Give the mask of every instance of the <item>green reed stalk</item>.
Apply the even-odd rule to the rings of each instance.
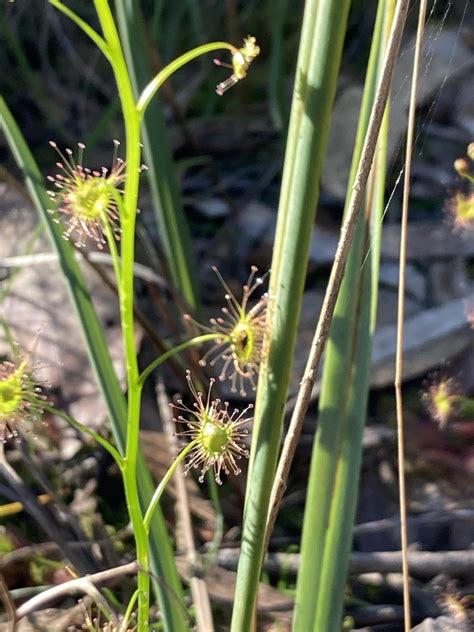
[[[135,239],[135,229],[137,210],[141,156],[140,122],[136,107],[133,91],[119,37],[110,8],[106,0],[94,0],[96,9],[104,36],[110,51],[110,61],[117,85],[125,126],[127,172],[124,190],[121,223],[122,232],[120,276],[117,280],[119,293],[121,320],[126,366],[128,390],[127,434],[123,470],[123,478],[128,510],[133,529],[136,546],[136,555],[139,567],[138,574],[137,624],[139,630],[146,630],[149,622],[150,578],[148,535],[144,524],[137,478],[140,421],[141,389],[134,333],[135,329],[133,304],[134,300],[134,276],[133,272]]]
[[[383,166],[377,173],[373,188],[376,204],[370,206],[370,212],[359,219],[335,310],[327,347],[320,399],[318,427],[313,452],[303,530],[301,565],[298,578],[294,625],[295,629],[320,630],[340,629],[349,551],[356,503],[363,430],[366,412],[371,343],[374,321],[374,307],[376,303],[378,276],[372,275],[372,264],[378,269],[379,248],[372,250],[372,242],[379,243],[379,237],[370,230],[370,215],[374,212],[373,226],[380,232],[385,172]],[[360,159],[379,75],[379,63],[384,54],[383,33],[393,11],[385,0],[381,0],[379,4],[360,115],[347,196],[346,211]]]
[[[231,628],[233,632],[247,632],[251,627],[264,550],[265,528],[270,495],[278,454],[281,428],[307,266],[307,261],[317,203],[319,182],[326,147],[330,115],[333,103],[350,1],[307,0],[305,9],[287,143],[269,292],[270,297],[266,347],[258,385],[241,550],[238,570],[235,602]]]

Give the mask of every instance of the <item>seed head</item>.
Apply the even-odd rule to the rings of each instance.
[[[206,472],[213,467],[216,483],[222,484],[221,476],[222,472],[228,475],[231,471],[237,476],[241,471],[236,462],[243,457],[248,457],[249,453],[243,440],[248,433],[244,426],[252,419],[245,416],[252,406],[248,406],[241,412],[235,408],[230,415],[228,402],[222,403],[220,399],[211,400],[211,392],[214,381],[212,378],[206,398],[195,388],[188,370],[186,377],[191,392],[195,400],[192,408],[187,407],[182,400],[177,400],[177,404],[171,404],[171,408],[184,412],[173,419],[176,423],[186,423],[188,430],[178,433],[178,436],[188,437],[191,441],[197,440],[196,446],[188,455],[184,471],[185,475],[192,469],[201,469],[199,481],[203,482]]]
[[[105,237],[106,225],[110,226],[116,238],[120,236],[120,220],[119,203],[122,195],[121,186],[125,179],[125,162],[117,157],[119,142],[114,140],[114,151],[111,170],[104,167],[99,171],[86,168],[82,164],[85,145],[78,143],[78,156],[75,160],[71,148],[66,148],[65,153],[61,152],[55,143],[51,141],[50,145],[56,150],[61,160],[56,163],[59,171],[55,176],[48,176],[48,180],[53,183],[56,190],[47,191],[51,201],[55,203],[56,208],[49,211],[57,216],[55,220],[59,223],[57,212],[64,214],[66,227],[63,237],[67,240],[74,234],[77,247],[85,247],[88,237],[95,242],[101,250],[106,242]]]
[[[232,76],[217,85],[216,90],[217,94],[221,96],[230,88],[247,76],[248,69],[253,60],[257,57],[260,52],[260,48],[256,43],[256,38],[252,36],[247,36],[244,40],[243,46],[239,49],[235,48],[232,52],[232,64],[230,65],[224,64],[218,60],[214,60],[217,65],[228,66],[233,70]]]
[[[33,422],[41,418],[43,412],[42,405],[46,399],[41,393],[41,389],[33,377],[33,371],[28,368],[29,355],[15,363],[8,361],[0,362],[0,442],[5,442],[11,438],[18,437],[19,431],[26,422]]]
[[[227,305],[221,309],[223,316],[210,319],[210,326],[206,326],[196,322],[189,315],[185,315],[185,319],[192,322],[203,331],[219,334],[215,344],[200,360],[200,364],[204,366],[209,363],[211,367],[219,362],[223,362],[219,377],[221,381],[229,379],[231,383],[231,391],[236,392],[238,382],[240,395],[246,396],[245,383],[250,382],[252,389],[256,389],[256,380],[261,362],[267,310],[269,297],[267,293],[263,294],[255,305],[249,309],[249,300],[256,289],[262,286],[264,279],[256,276],[258,269],[253,265],[247,282],[243,287],[242,301],[239,303],[215,266],[213,269],[226,291],[225,298]]]

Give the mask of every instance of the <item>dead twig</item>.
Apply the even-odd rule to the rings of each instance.
[[[418,86],[418,78],[427,4],[426,0],[421,0],[420,4],[413,67],[410,98],[404,176],[399,264],[399,282],[398,297],[395,384],[397,429],[398,467],[401,541],[402,553],[403,589],[404,623],[404,632],[409,632],[411,628],[411,617],[408,558],[407,512],[406,503],[405,468],[403,402],[402,392],[405,296],[406,274],[406,251],[410,185],[415,124],[416,97]]]
[[[125,575],[136,574],[138,566],[136,562],[132,562],[118,567],[69,581],[53,587],[34,597],[19,607],[16,612],[16,621],[31,614],[37,610],[43,607],[51,601],[68,596],[79,594],[89,594],[96,602],[100,602],[104,608],[103,598],[100,592],[95,588],[95,584],[100,584],[112,581]],[[105,609],[112,614],[110,609],[105,603]]]
[[[5,580],[2,574],[0,572],[0,598],[4,605],[8,620],[9,632],[15,630],[16,622],[16,615],[15,606],[12,598],[9,591]]]

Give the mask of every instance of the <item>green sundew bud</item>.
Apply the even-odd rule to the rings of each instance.
[[[241,471],[236,462],[243,457],[248,457],[249,453],[243,440],[247,434],[246,426],[252,418],[244,416],[253,406],[248,406],[240,413],[236,408],[230,415],[228,402],[222,403],[219,399],[211,400],[211,393],[214,380],[211,379],[208,394],[204,400],[202,393],[196,390],[188,370],[186,376],[191,393],[195,400],[192,408],[184,405],[182,400],[178,400],[176,404],[171,404],[172,408],[185,412],[173,420],[178,423],[185,423],[189,429],[177,435],[186,437],[191,441],[195,441],[196,445],[187,456],[184,474],[193,469],[200,469],[199,481],[203,482],[206,472],[213,468],[216,482],[222,484],[221,473],[238,475]]]
[[[48,176],[48,180],[54,184],[56,191],[48,191],[50,198],[57,206],[49,211],[55,215],[57,211],[66,217],[66,227],[63,237],[68,240],[74,234],[75,242],[78,247],[85,247],[88,237],[95,242],[101,250],[106,242],[105,235],[106,227],[110,226],[117,240],[120,235],[120,216],[118,201],[122,195],[121,186],[125,179],[125,162],[117,157],[118,141],[114,141],[114,153],[111,170],[104,167],[99,171],[87,169],[82,164],[85,145],[78,143],[78,160],[74,159],[72,149],[66,148],[64,155],[53,141],[49,143],[57,152],[62,160],[56,163],[60,171],[54,176]]]
[[[453,165],[458,174],[462,176],[465,176],[469,174],[469,165],[468,161],[464,158],[460,158],[455,160],[454,165]]]
[[[205,422],[201,430],[200,438],[202,442],[202,446],[208,454],[212,454],[218,456],[224,452],[229,443],[231,432],[229,432],[229,427],[218,425],[212,420],[209,421]]]
[[[223,316],[210,319],[210,326],[206,326],[196,322],[189,315],[185,315],[185,319],[192,322],[203,331],[216,334],[216,344],[200,359],[200,364],[204,366],[208,363],[212,368],[218,361],[222,363],[219,379],[223,381],[230,380],[232,392],[236,392],[238,384],[240,394],[246,396],[245,384],[249,382],[255,391],[258,372],[262,358],[268,302],[269,298],[267,293],[263,294],[253,307],[249,307],[249,300],[254,292],[263,285],[263,278],[256,276],[258,269],[253,265],[248,280],[243,287],[242,300],[238,301],[216,268],[213,268],[226,292],[225,297],[227,305],[221,309]]]
[[[256,331],[252,324],[251,320],[247,321],[247,315],[246,313],[243,320],[238,322],[232,331],[230,335],[233,351],[237,359],[240,366],[249,364],[255,354],[255,337]]]

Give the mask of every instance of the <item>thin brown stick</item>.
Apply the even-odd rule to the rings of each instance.
[[[418,78],[426,12],[427,0],[421,0],[420,4],[414,57],[409,108],[405,163],[401,227],[399,266],[399,281],[398,298],[395,382],[396,404],[398,464],[400,515],[403,584],[404,628],[405,632],[409,632],[411,628],[411,618],[408,551],[407,522],[405,475],[403,398],[402,393],[405,294],[406,277],[405,272],[410,183],[414,137],[416,100],[418,85]]]
[[[359,217],[361,204],[371,166],[386,105],[394,68],[397,59],[410,0],[399,0],[397,4],[380,80],[371,113],[366,136],[353,186],[345,220],[341,229],[341,233],[323,304],[298,394],[295,406],[280,458],[274,482],[266,528],[266,542],[267,546],[276,518],[281,500],[286,488],[286,483],[309,403],[315,380],[329,331],[344,272],[347,259]]]
[[[133,562],[114,568],[103,571],[80,578],[74,579],[46,590],[23,604],[17,609],[16,616],[16,621],[32,613],[53,600],[74,594],[81,593],[90,594],[93,585],[110,581],[125,575],[137,573],[137,563]],[[94,598],[97,599],[97,594],[94,592]]]
[[[14,631],[16,626],[16,616],[15,605],[11,596],[6,582],[2,574],[0,572],[0,599],[3,603],[7,617],[8,632]]]
[[[183,474],[183,468],[179,465],[174,476],[176,489],[177,503],[177,509],[183,534],[185,553],[190,569],[190,578],[189,582],[193,601],[195,607],[197,632],[214,632],[214,627],[209,595],[206,583],[202,577],[203,569],[201,560],[196,550],[193,531],[187,491]],[[178,443],[175,433],[175,426],[171,418],[169,403],[162,381],[160,379],[157,385],[157,398],[160,414],[169,443],[173,453],[176,454]]]

